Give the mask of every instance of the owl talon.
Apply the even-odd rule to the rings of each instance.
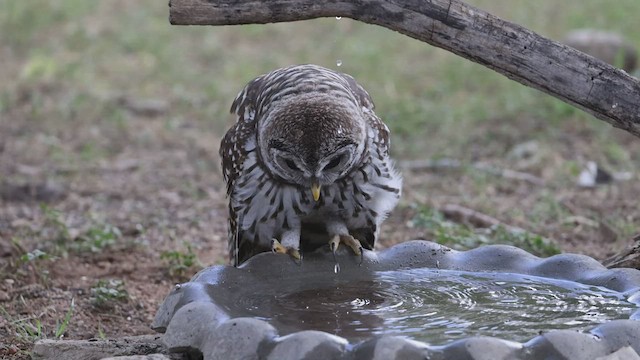
[[[274,254],[276,253],[285,254],[289,255],[296,264],[301,265],[302,260],[302,256],[299,250],[292,248],[288,248],[284,246],[276,239],[272,239],[271,244],[271,249]]]
[[[285,254],[287,253],[287,249],[276,239],[272,239],[271,244],[271,249],[273,253],[278,253]]]
[[[287,249],[287,253],[297,265],[301,265],[302,264],[302,260],[303,258],[301,253],[297,249],[289,248],[291,249]]]
[[[346,236],[341,236],[341,241],[351,248],[356,256],[359,256],[360,260],[358,264],[359,265],[361,265],[363,261],[364,251],[363,253],[363,248],[360,242],[352,236],[350,235],[344,235]]]
[[[335,253],[340,243],[340,239],[339,235],[335,235],[329,242],[329,245],[332,252]]]
[[[341,242],[350,247],[356,256],[360,257],[359,265],[361,265],[363,261],[363,248],[360,242],[351,235],[335,235],[329,242],[330,248],[332,251],[334,258],[337,264],[336,251],[338,247]]]
[[[333,258],[335,263],[338,264],[337,258],[336,255],[336,251],[339,245],[340,241],[340,239],[338,235],[336,235],[329,241],[329,245],[332,252]]]
[[[301,253],[296,249],[290,248],[286,250],[286,253],[296,260],[302,260],[302,258]]]

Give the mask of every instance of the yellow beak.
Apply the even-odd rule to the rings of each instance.
[[[313,182],[311,186],[311,189],[314,201],[318,201],[320,196],[320,191],[321,187],[317,182]]]

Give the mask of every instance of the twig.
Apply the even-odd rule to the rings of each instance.
[[[407,160],[399,162],[399,166],[404,169],[411,170],[421,170],[428,171],[432,170],[449,169],[459,169],[463,167],[463,164],[459,160],[444,158],[446,159],[430,160]]]
[[[500,226],[504,228],[509,232],[514,233],[522,233],[527,231],[524,229],[506,224],[493,217],[475,210],[455,204],[445,204],[437,209],[447,217],[452,219],[457,222],[467,223],[476,227],[487,228]]]
[[[637,234],[632,240],[633,244],[616,254],[606,259],[601,262],[608,268],[633,268],[640,269],[640,234]]]
[[[471,168],[508,179],[523,181],[538,186],[543,186],[545,183],[544,179],[528,173],[516,171],[508,169],[502,169],[485,164],[479,163],[469,165]],[[454,159],[441,159],[439,160],[409,160],[400,162],[400,167],[409,170],[425,170],[454,169],[460,169],[464,167],[463,163]]]

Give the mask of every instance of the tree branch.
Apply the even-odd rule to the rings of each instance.
[[[606,267],[611,268],[626,267],[640,269],[640,233],[632,239],[633,243],[628,246],[627,248],[612,256],[602,262]]]
[[[486,12],[456,0],[337,0],[328,2],[306,0],[170,0],[170,23],[177,25],[230,25],[256,23],[261,24],[340,16],[382,26],[449,51],[499,72],[511,79],[549,94],[590,113],[596,117],[640,137],[640,81],[623,71],[572,48],[541,36],[525,28],[498,18]]]

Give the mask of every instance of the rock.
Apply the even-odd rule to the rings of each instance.
[[[591,333],[601,341],[606,348],[604,354],[609,354],[628,346],[632,346],[636,352],[640,351],[640,346],[638,334],[640,334],[640,321],[614,320],[603,324],[590,331]],[[637,294],[629,298],[636,296],[637,301]]]
[[[90,339],[92,340],[49,340],[51,339],[40,340],[35,343],[32,354],[32,359],[54,359],[77,360],[94,360],[102,359],[106,357],[121,356],[161,353],[166,350],[161,343],[159,335],[144,335],[140,336],[128,337],[118,339],[104,340]]]
[[[116,98],[116,103],[134,114],[139,116],[154,117],[165,114],[169,109],[169,104],[166,100],[160,99],[140,99],[124,96]]]
[[[357,360],[408,360],[421,360],[429,357],[425,356],[428,352],[426,344],[408,339],[403,337],[395,336],[384,336],[378,339],[373,339],[358,346],[355,350],[354,358]]]
[[[631,346],[626,346],[615,352],[609,355],[596,358],[595,360],[640,360],[640,356]]]
[[[139,355],[123,356],[119,356],[104,358],[100,360],[171,360],[171,358],[163,354],[151,354],[147,355]]]
[[[592,161],[588,161],[578,177],[577,184],[582,187],[594,187],[597,185],[605,184],[610,182],[613,180],[613,176],[610,173],[603,169],[594,162]]]
[[[259,350],[261,345],[268,342],[277,336],[277,332],[275,328],[266,322],[257,319],[249,318],[237,318],[229,320],[218,327],[210,336],[207,343],[201,348],[203,353],[204,359],[242,359],[246,360],[264,358]]]
[[[212,303],[198,302],[192,302],[179,309],[174,315],[163,337],[163,342],[168,348],[173,350],[194,348],[203,349],[210,340],[209,337],[216,327],[219,324],[228,318],[218,307]]]
[[[328,360],[333,359],[341,359],[347,344],[347,340],[340,337],[319,331],[307,330],[309,331],[302,331],[280,338],[274,348],[267,357],[267,360],[292,359],[324,359]]]
[[[21,202],[26,202],[31,201],[48,203],[60,200],[67,196],[67,192],[64,186],[56,182],[50,180],[40,183],[34,183],[16,184],[5,182],[0,183],[0,198],[6,201]]]
[[[540,150],[540,146],[538,142],[534,140],[526,141],[527,142],[520,143],[511,148],[508,153],[508,158],[519,160],[532,158],[538,154]]]
[[[11,242],[7,241],[0,241],[0,258],[10,257],[13,256],[16,251],[14,247]],[[0,233],[0,238],[2,238],[4,233],[0,232]],[[13,224],[10,225],[13,227]],[[2,225],[0,225],[1,229]]]
[[[445,353],[447,358],[455,359],[484,360],[503,360],[516,359],[519,351],[523,348],[522,344],[489,337],[473,337],[466,339],[460,340],[448,346]]]
[[[601,356],[607,354],[605,347],[600,338],[591,334],[587,334],[569,330],[558,330],[549,332],[535,338],[527,344],[529,348],[529,352],[532,359],[586,359],[587,355],[592,357]]]
[[[178,304],[182,305],[181,301],[184,291],[183,287],[188,287],[194,285],[182,284],[176,284],[173,289],[164,300],[157,312],[153,322],[150,327],[154,330],[161,333],[165,333],[168,325],[172,317],[177,311],[179,309]]]
[[[637,67],[637,51],[635,47],[625,40],[623,36],[614,32],[610,32],[592,29],[579,29],[568,33],[563,40],[564,43],[579,50],[602,60],[610,64],[621,68],[628,72],[632,72]]]

